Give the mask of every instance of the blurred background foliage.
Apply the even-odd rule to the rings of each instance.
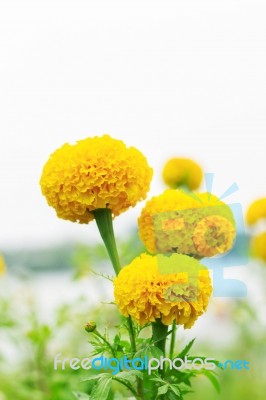
[[[83,328],[87,320],[95,320],[102,331],[106,326],[113,335],[119,322],[119,317],[112,303],[112,286],[109,280],[111,271],[105,248],[100,244],[87,245],[80,243],[68,244],[62,246],[37,250],[21,250],[3,252],[7,268],[5,276],[0,278],[0,400],[25,400],[31,398],[35,400],[74,400],[73,391],[87,392],[92,382],[81,382],[90,372],[82,370],[54,370],[53,361],[56,354],[61,352],[64,357],[88,357],[90,349],[89,337]],[[229,324],[227,341],[217,336],[211,342],[203,331],[196,340],[193,355],[202,355],[220,360],[233,359],[246,359],[250,364],[250,370],[233,370],[219,371],[220,393],[215,390],[203,376],[199,376],[194,382],[193,390],[197,393],[197,397],[209,400],[242,399],[264,399],[266,384],[263,378],[264,362],[266,358],[266,333],[261,307],[248,298],[238,299],[221,299],[213,298],[207,314],[212,324]],[[136,232],[132,231],[128,237],[117,243],[124,265],[144,250]],[[253,260],[247,268],[252,269],[256,286],[265,293],[266,271],[265,265]],[[122,386],[116,386],[110,394],[110,399],[122,399],[128,397]],[[54,299],[49,298],[53,293],[52,288],[47,287],[43,298],[39,297],[40,285],[51,285],[55,286],[54,292],[59,291],[59,296]],[[181,348],[188,341],[187,332],[179,329],[177,346]],[[69,293],[73,290],[78,294],[74,297]],[[195,399],[195,395],[189,394],[188,399]],[[99,294],[97,299],[94,290]],[[189,333],[194,335],[193,328]]]

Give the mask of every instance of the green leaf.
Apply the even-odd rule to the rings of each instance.
[[[90,400],[106,400],[108,397],[109,392],[111,387],[112,381],[112,377],[103,376],[104,374],[102,376],[97,382],[93,387],[90,398]]]
[[[177,358],[182,358],[186,356],[193,345],[196,338],[195,338],[191,340],[178,355]]]
[[[162,355],[163,357],[163,353],[156,345],[155,347],[154,345],[150,347],[150,352],[152,356],[152,358],[156,358],[159,359]]]
[[[143,375],[141,371],[135,370],[131,370],[129,371],[122,371],[115,375],[113,378],[114,379],[119,378],[117,379],[122,379],[129,382],[130,383],[134,383],[135,379],[138,378],[143,379]]]
[[[150,378],[151,381],[153,381],[163,384],[167,383],[164,381],[164,380],[159,377],[154,377],[156,378]]]
[[[191,390],[190,390],[185,389],[181,391],[183,396],[184,395],[185,395],[189,393],[195,393],[195,391]]]
[[[161,395],[166,394],[169,389],[169,385],[167,384],[164,385],[160,387],[159,387],[158,391],[158,395]]]
[[[129,342],[125,340],[121,340],[118,348],[118,351],[122,351],[124,353],[129,353],[130,351],[130,349],[131,347]]]
[[[162,355],[163,357],[163,352],[157,347],[153,345],[147,345],[135,353],[134,358],[142,358],[142,359],[146,356],[148,356],[149,360],[151,358],[155,358],[159,359]]]
[[[81,392],[72,392],[76,399],[81,400],[90,400],[90,396],[85,393]]]
[[[176,396],[180,397],[181,400],[183,399],[181,390],[180,389],[178,385],[174,385],[173,384],[169,385],[170,392],[171,390]]]
[[[126,340],[121,340],[120,336],[118,335],[117,334],[114,338],[114,341],[112,346],[115,351],[115,352],[119,352],[123,353],[130,352],[130,346],[129,342],[125,341]]]
[[[179,379],[179,383],[191,387],[191,378],[195,377],[197,375],[197,371],[192,371],[194,370],[187,372],[182,372],[178,375]]]
[[[105,378],[106,379],[111,377],[112,379],[112,375],[109,373],[99,373],[101,374],[93,375],[92,375],[82,380],[82,382],[94,380],[98,380],[102,378]]]
[[[207,377],[214,387],[219,394],[220,392],[220,384],[215,374],[212,372],[208,370],[202,370],[203,374]]]
[[[167,400],[180,400],[180,399],[179,395],[178,397],[172,392],[168,392],[167,395]]]
[[[118,346],[120,342],[120,336],[119,335],[115,335],[114,340],[114,345]]]

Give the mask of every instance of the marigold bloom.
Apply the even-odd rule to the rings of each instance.
[[[146,247],[150,253],[171,253],[175,252],[183,254],[192,255],[198,258],[205,257],[210,257],[218,254],[222,254],[231,249],[233,245],[236,232],[235,223],[231,209],[224,203],[215,196],[209,193],[197,193],[193,194],[180,190],[167,189],[164,193],[149,200],[144,207],[138,220],[139,230],[139,234]]]
[[[251,246],[251,254],[255,257],[260,259],[265,262],[266,262],[266,232],[264,232],[256,236],[252,239]]]
[[[254,224],[261,219],[265,219],[266,217],[266,198],[262,198],[253,202],[248,209],[246,217],[248,225],[252,225]]]
[[[131,316],[138,324],[142,325],[160,319],[164,325],[171,325],[175,319],[177,324],[184,325],[184,328],[190,328],[199,316],[203,314],[206,310],[212,290],[211,282],[208,270],[195,259],[188,256],[177,254],[173,254],[169,257],[161,255],[153,256],[147,254],[143,254],[121,270],[118,276],[114,281],[114,291],[115,301],[122,315],[127,316]]]
[[[135,206],[137,202],[145,198],[149,188],[153,170],[148,165],[146,159],[140,151],[133,147],[127,148],[123,142],[112,138],[108,134],[101,137],[95,137],[82,140],[73,145],[65,144],[51,155],[44,167],[40,182],[43,195],[46,197],[48,204],[56,210],[58,217],[75,222],[87,223],[94,218],[92,211],[103,208],[110,208],[115,217],[131,207]]]
[[[192,160],[185,158],[171,158],[165,165],[162,173],[164,182],[170,187],[175,189],[181,186],[186,186],[188,189],[193,190],[198,189],[202,181],[203,173],[201,167],[196,163]]]

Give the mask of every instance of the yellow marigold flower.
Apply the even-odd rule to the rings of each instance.
[[[121,270],[118,276],[114,281],[114,291],[115,301],[122,315],[126,316],[131,316],[137,323],[141,325],[161,319],[163,325],[171,325],[175,319],[177,324],[184,325],[184,328],[190,328],[194,323],[198,317],[206,311],[210,296],[212,292],[212,286],[208,270],[195,259],[185,255],[173,254],[169,257],[161,255],[154,256],[146,254],[143,254]]]
[[[251,254],[255,257],[260,259],[265,262],[266,262],[266,232],[264,232],[256,236],[252,239],[251,246]]]
[[[55,209],[59,218],[81,223],[87,223],[93,219],[92,211],[104,208],[110,209],[115,217],[129,208],[135,206],[137,202],[145,198],[148,191],[152,175],[152,170],[148,165],[146,159],[140,151],[133,147],[127,148],[123,142],[112,138],[108,134],[101,137],[88,138],[78,141],[75,145],[65,144],[51,155],[44,167],[40,181],[42,192],[46,198],[49,205]]]
[[[2,255],[0,253],[0,276],[4,274],[6,272],[6,268],[5,261]]]
[[[266,217],[266,198],[262,198],[253,202],[248,209],[246,218],[249,225],[253,225],[254,224],[261,219],[265,219]]]
[[[167,189],[164,193],[149,200],[144,207],[138,220],[139,230],[139,234],[146,247],[150,253],[171,253],[175,252],[183,254],[192,255],[198,258],[205,257],[209,257],[227,252],[233,245],[236,233],[234,217],[230,208],[215,196],[209,193],[197,193],[193,194],[180,190]]]
[[[196,163],[192,160],[185,158],[172,158],[165,165],[162,173],[164,182],[170,187],[175,189],[181,186],[186,186],[189,190],[194,190],[198,189],[202,181],[203,173],[201,167]]]

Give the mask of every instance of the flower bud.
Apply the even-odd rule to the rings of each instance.
[[[96,328],[96,323],[93,321],[89,321],[85,326],[85,331],[89,333],[94,331]]]

